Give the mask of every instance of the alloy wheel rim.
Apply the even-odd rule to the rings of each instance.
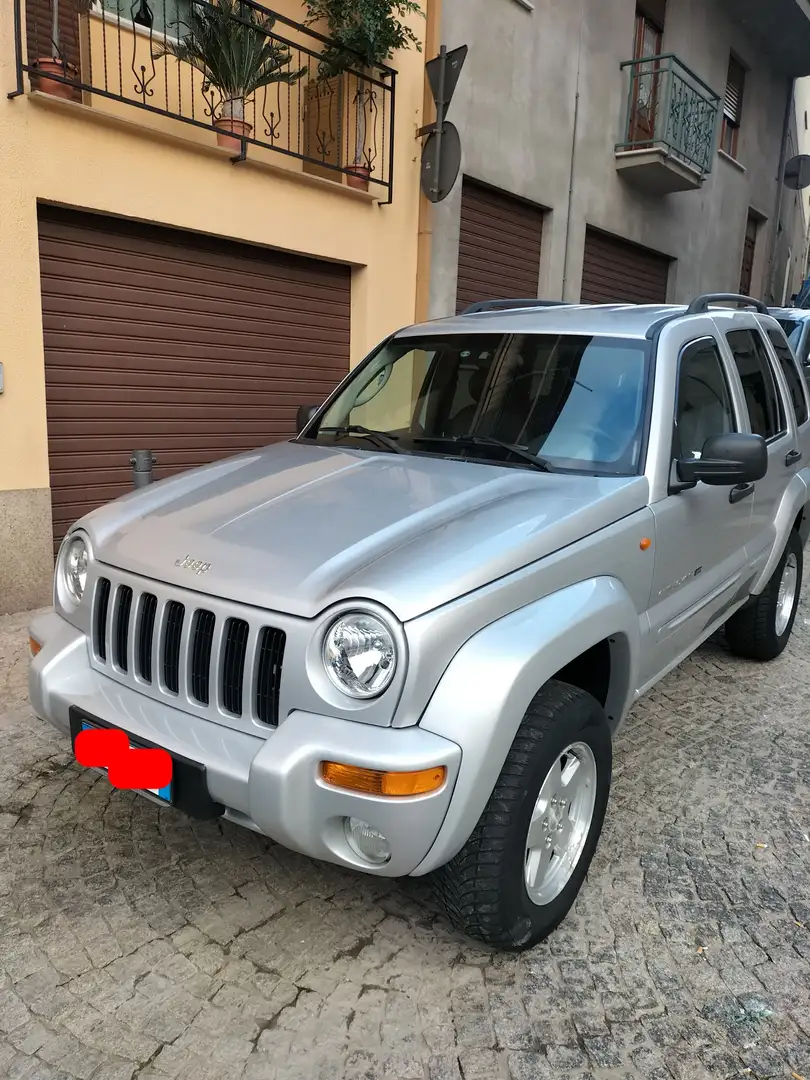
[[[585,742],[577,742],[568,746],[557,758],[544,779],[534,807],[526,838],[524,880],[529,899],[538,907],[550,903],[561,893],[571,878],[581,858],[593,819],[597,784],[597,767],[592,749]]]
[[[786,631],[795,607],[798,589],[798,561],[794,552],[790,552],[785,562],[779,586],[776,608],[775,627],[777,637],[781,637]]]

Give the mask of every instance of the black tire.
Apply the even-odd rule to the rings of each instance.
[[[461,851],[433,874],[434,894],[443,912],[455,929],[488,945],[507,950],[523,950],[538,943],[554,931],[570,910],[585,878],[597,846],[608,803],[612,765],[611,732],[603,709],[591,695],[570,685],[552,680],[535,696],[522,721],[494,789],[476,827]],[[524,878],[527,833],[540,789],[551,767],[567,747],[576,742],[586,743],[592,750],[596,764],[596,794],[591,824],[576,868],[562,891],[547,904],[538,907],[529,897]]]
[[[746,658],[761,661],[771,661],[782,653],[790,638],[797,611],[803,571],[803,554],[801,540],[795,529],[790,534],[786,548],[774,573],[763,592],[730,618],[725,625],[725,635],[729,647],[734,654]],[[776,623],[779,589],[787,559],[792,554],[797,559],[798,579],[793,609],[786,628],[781,635],[777,633]]]

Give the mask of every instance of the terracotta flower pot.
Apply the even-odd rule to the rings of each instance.
[[[252,125],[244,120],[226,116],[214,119],[214,126],[217,130],[217,142],[219,146],[237,153],[241,153],[242,145],[240,136],[249,137],[252,130]]]
[[[75,67],[59,58],[51,57],[37,58],[34,67],[44,75],[54,75],[64,78],[75,79],[78,73]],[[69,85],[47,78],[37,78],[36,83],[36,89],[49,95],[64,99],[71,99],[74,94],[74,88]]]
[[[353,188],[367,191],[369,186],[370,168],[366,165],[355,164],[347,167],[347,185]]]

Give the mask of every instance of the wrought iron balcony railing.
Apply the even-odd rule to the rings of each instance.
[[[360,59],[311,28],[249,0],[55,0],[14,0],[17,89],[10,96],[24,94],[26,73],[34,90],[72,100],[122,118],[132,109],[148,115],[144,122],[166,134],[186,124],[186,137],[202,143],[217,143],[231,151],[235,159],[265,160],[357,188],[376,191],[389,203],[392,195],[396,71],[386,66],[365,67]],[[25,41],[22,30],[22,4],[25,8]]]
[[[710,173],[713,162],[720,97],[673,54],[663,54],[626,62],[620,66],[628,72],[629,84],[622,141],[616,145],[616,153],[658,149],[675,158],[696,172],[702,179]]]

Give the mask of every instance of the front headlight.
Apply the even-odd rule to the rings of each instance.
[[[70,604],[78,606],[83,598],[86,585],[88,564],[90,559],[90,552],[87,540],[80,533],[68,538],[62,549],[57,570],[59,590]]]
[[[397,651],[394,636],[384,621],[375,615],[359,612],[344,615],[335,621],[325,635],[323,646],[323,661],[329,678],[338,689],[352,698],[367,699],[379,696],[391,683],[396,669]]]

